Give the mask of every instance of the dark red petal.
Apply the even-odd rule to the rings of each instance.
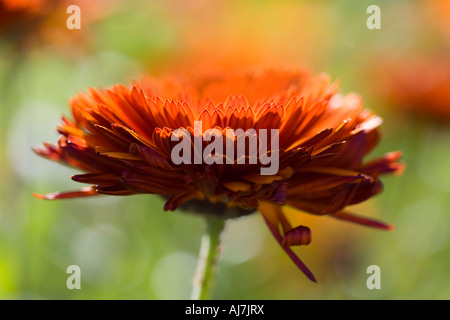
[[[287,184],[285,183],[280,183],[275,189],[271,195],[270,200],[271,201],[277,204],[285,204],[286,202],[287,196],[286,191],[287,193]]]
[[[111,173],[90,173],[86,174],[81,174],[72,176],[72,180],[83,183],[96,184],[105,184],[110,183],[114,184],[115,183],[120,182],[120,178],[118,176]]]
[[[311,243],[311,231],[308,227],[304,226],[299,226],[297,227],[292,229],[284,233],[284,235],[282,245],[285,247],[295,246],[300,245],[307,245]]]
[[[394,226],[372,219],[360,216],[346,212],[342,211],[340,211],[330,215],[332,216],[338,219],[339,219],[352,222],[366,226],[390,231],[394,230]]]
[[[278,227],[273,225],[264,217],[264,219],[267,225],[275,238],[280,245],[283,249],[297,266],[311,281],[316,282],[317,282],[313,274],[308,268],[292,250],[288,247],[283,246],[283,239],[278,229]]]
[[[316,282],[317,281],[312,273],[294,252],[288,247],[283,245],[283,237],[280,232],[279,227],[280,222],[280,218],[282,214],[281,207],[276,205],[272,205],[266,202],[260,202],[258,208],[262,215],[267,225],[275,238],[279,244],[297,266],[311,281]]]
[[[122,183],[126,188],[134,191],[139,193],[162,194],[172,194],[184,189],[186,191],[186,187],[183,185],[178,183],[174,184],[172,180],[165,179],[141,174],[127,172],[123,172],[121,178]]]
[[[363,180],[365,178],[361,175],[349,176],[327,175],[316,173],[311,173],[307,172],[297,176],[289,181],[289,194],[292,195],[308,193],[313,193],[337,187],[338,186],[359,180]]]
[[[32,150],[38,155],[53,161],[57,162],[62,160],[61,152],[60,151],[57,147],[47,143],[44,143],[44,148],[40,147],[33,148]]]
[[[95,189],[91,187],[87,187],[89,188],[84,188],[77,191],[59,192],[58,192],[42,195],[34,193],[33,194],[36,198],[48,200],[66,199],[82,197],[96,196],[99,195]]]
[[[133,191],[128,189],[121,185],[108,185],[102,186],[104,185],[98,185],[100,186],[96,186],[96,191],[100,194],[108,195],[121,196],[132,195],[137,193]]]
[[[177,209],[180,205],[190,200],[197,198],[200,194],[197,192],[185,192],[171,197],[165,204],[164,209],[166,211],[173,211]]]
[[[382,174],[387,173],[391,173],[400,174],[405,170],[405,165],[401,163],[396,162],[403,154],[399,151],[395,151],[397,152],[392,152],[385,155],[384,157],[373,160],[364,165],[361,170],[364,172],[369,174],[374,173]]]

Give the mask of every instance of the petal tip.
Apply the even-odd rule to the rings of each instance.
[[[55,194],[47,194],[43,195],[35,193],[32,193],[33,196],[38,199],[43,200],[52,200],[56,199],[56,198]]]

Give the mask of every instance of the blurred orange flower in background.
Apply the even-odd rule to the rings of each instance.
[[[12,36],[13,34],[21,31],[21,29],[26,29],[34,27],[47,10],[44,8],[49,5],[48,1],[44,0],[0,0],[0,34],[4,34]]]
[[[110,14],[117,8],[118,1],[102,0],[93,1],[81,0],[64,0],[60,1],[48,0],[0,0],[0,34],[16,45],[22,50],[26,50],[35,45],[48,45],[70,54],[82,48],[90,46],[91,36],[88,25]],[[79,32],[67,29],[67,20],[71,14],[67,12],[67,8],[72,5],[77,5],[80,9],[80,15],[83,32]]]
[[[438,118],[450,119],[450,60],[443,58],[402,58],[404,59],[392,60],[384,65],[384,74],[380,82],[382,84],[381,88],[384,96],[392,101],[397,106],[403,110],[416,113],[429,115]]]
[[[189,1],[173,0],[158,3],[158,8],[163,10],[165,19],[172,21],[177,28],[178,40],[177,48],[172,52],[173,58],[165,67],[176,72],[187,65],[207,67],[216,66],[238,68],[244,66],[264,65],[269,66],[291,65],[306,61],[312,65],[323,59],[327,55],[333,53],[334,40],[325,39],[325,35],[329,33],[334,17],[328,12],[324,12],[321,4],[305,1],[292,2],[288,1],[261,1],[256,7],[252,2],[216,0],[212,1],[195,0]],[[323,20],[313,19],[314,15],[319,13],[323,16]]]
[[[429,12],[432,17],[431,21],[438,29],[441,33],[449,37],[450,37],[450,2],[446,0],[424,0],[423,3],[425,7]]]
[[[360,97],[355,94],[344,96],[338,94],[338,85],[331,82],[325,73],[313,76],[305,69],[253,69],[223,72],[219,70],[201,71],[183,75],[170,75],[144,79],[130,87],[117,85],[107,90],[90,89],[89,93],[82,93],[71,100],[72,120],[63,116],[63,124],[57,127],[61,137],[57,146],[49,144],[34,150],[41,156],[79,168],[88,173],[72,176],[73,180],[93,185],[78,191],[37,196],[44,199],[58,199],[102,195],[129,195],[141,193],[159,194],[167,198],[165,210],[191,206],[202,213],[230,218],[260,211],[276,240],[295,263],[314,282],[315,277],[292,250],[290,246],[310,244],[312,232],[305,226],[291,225],[282,209],[284,205],[318,215],[330,215],[337,218],[384,229],[391,229],[388,225],[351,214],[345,210],[346,206],[362,202],[381,191],[382,185],[378,175],[389,173],[399,173],[403,167],[397,161],[401,153],[395,152],[364,164],[363,158],[378,144],[381,119],[363,107]],[[279,171],[273,175],[262,176],[259,171],[263,166],[259,160],[256,164],[225,164],[226,155],[215,153],[215,157],[224,158],[223,164],[174,164],[170,153],[178,142],[171,139],[175,130],[183,128],[195,137],[194,121],[202,121],[203,148],[207,146],[205,130],[215,128],[226,136],[226,129],[279,130],[279,149],[275,150],[279,161]],[[237,137],[226,137],[236,146]],[[261,156],[274,155],[272,150]]]

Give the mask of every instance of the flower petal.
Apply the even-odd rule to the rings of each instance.
[[[283,239],[282,245],[285,247],[295,246],[300,245],[307,245],[311,243],[311,231],[308,227],[304,226],[299,226],[297,227],[292,229],[286,232],[285,233]]]
[[[366,226],[381,229],[390,231],[394,230],[394,226],[392,225],[387,224],[383,222],[368,218],[359,216],[357,215],[342,211],[340,211],[330,215],[335,218],[339,219],[352,222]]]
[[[86,187],[88,188],[83,188],[79,190],[75,191],[62,192],[58,192],[42,195],[34,193],[33,194],[36,198],[41,199],[49,200],[66,199],[76,198],[81,197],[85,197],[101,195],[92,187]]]
[[[280,233],[279,228],[279,215],[282,215],[281,206],[271,205],[265,202],[260,202],[258,208],[262,215],[267,225],[275,238],[280,245],[283,249],[297,266],[311,281],[316,282],[317,281],[312,273],[294,252],[288,247],[283,245],[283,237]]]

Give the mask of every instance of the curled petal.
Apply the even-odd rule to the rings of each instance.
[[[283,245],[283,237],[280,232],[279,227],[280,222],[278,217],[283,214],[280,206],[272,205],[268,203],[264,202],[260,202],[258,209],[262,214],[265,221],[270,230],[277,241],[283,249],[300,270],[313,282],[317,282],[317,281],[312,273],[308,268],[292,250],[288,247]]]
[[[299,245],[307,245],[311,243],[311,231],[308,227],[304,226],[299,226],[295,228],[288,231],[284,234],[282,245],[283,247],[287,247]]]

